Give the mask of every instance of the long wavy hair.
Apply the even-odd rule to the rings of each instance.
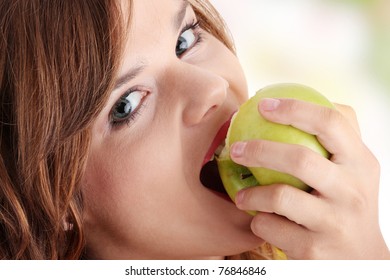
[[[118,20],[120,12],[114,1],[42,0],[17,0],[0,2],[0,199],[0,259],[74,259],[79,257],[84,245],[84,238],[81,224],[81,208],[80,181],[83,173],[90,141],[89,127],[104,104],[111,87],[120,57],[122,26]],[[66,221],[70,221],[72,229],[66,228]]]
[[[91,138],[90,132],[92,123],[104,105],[111,92],[121,58],[126,30],[126,17],[115,0],[16,0],[12,1],[0,0],[0,189],[0,259],[78,259],[82,256],[85,244],[82,222],[82,208],[81,183]],[[215,36],[234,52],[234,45],[222,19],[207,0],[190,0],[203,28]]]

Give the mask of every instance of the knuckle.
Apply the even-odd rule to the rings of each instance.
[[[349,116],[354,119],[357,119],[357,115],[356,112],[353,107],[352,107],[348,105],[344,105],[345,114]]]
[[[300,112],[302,108],[301,108],[302,106],[300,101],[293,99],[286,99],[286,102],[285,100],[287,107],[286,105],[285,110],[288,115],[292,114],[296,112]]]
[[[260,213],[262,214],[257,214],[252,220],[250,227],[251,227],[252,232],[259,236],[261,236],[263,233],[264,226],[267,224],[267,213]]]
[[[312,239],[313,238],[308,237],[306,238],[305,238],[304,242],[302,242],[299,244],[301,245],[296,247],[295,258],[303,260],[314,259],[317,254],[317,250]]]
[[[342,236],[342,235],[344,231],[343,227],[347,224],[343,221],[342,217],[338,214],[336,209],[334,208],[329,207],[328,211],[322,215],[319,226],[326,229],[331,232],[337,236]]]
[[[370,165],[370,169],[375,175],[379,176],[381,170],[381,166],[379,161],[371,152],[370,155],[368,158],[369,158],[368,163]]]
[[[349,205],[350,210],[354,212],[355,213],[363,213],[368,209],[368,200],[367,196],[360,192],[356,190],[352,195],[351,193]]]
[[[344,113],[344,114],[349,116],[354,117],[356,116],[356,113],[354,109],[350,105],[344,104],[336,104],[336,108],[340,111]]]
[[[252,141],[248,142],[247,148],[246,150],[246,154],[248,158],[252,158],[257,163],[259,163],[260,160],[264,151],[264,142],[260,140],[255,140],[257,141]]]
[[[309,248],[309,246],[306,246],[306,251],[304,257],[304,259],[312,260],[321,259],[325,256],[323,256],[324,249],[320,247],[317,245],[312,244]]]
[[[372,187],[368,190],[372,193],[374,189],[374,185],[376,189],[379,186],[380,182],[381,169],[380,162],[371,153],[365,157],[365,163],[359,167],[359,170],[361,170],[361,174],[359,176],[360,180],[359,181],[355,180],[355,184],[358,184],[362,186],[370,186]],[[370,194],[366,192],[366,195]],[[375,182],[375,185],[372,183]]]
[[[296,155],[294,159],[293,165],[295,169],[300,170],[308,171],[312,170],[315,165],[315,163],[311,155],[307,149],[303,147],[299,147],[299,148]]]
[[[335,104],[337,109],[346,119],[349,123],[355,130],[358,134],[359,135],[361,135],[360,129],[356,112],[351,106],[342,104]]]
[[[321,107],[320,110],[321,119],[323,120],[323,123],[330,127],[336,128],[340,126],[344,123],[344,116],[338,111],[337,110],[326,107]]]
[[[300,256],[300,259],[306,260],[315,259],[316,254],[317,255],[316,251],[317,251],[316,247],[310,243],[305,243],[303,247],[302,245]]]
[[[283,209],[289,206],[286,205],[289,205],[291,200],[291,195],[289,191],[289,186],[285,185],[277,185],[272,193],[271,197],[270,198],[270,203],[271,207],[275,213],[280,214],[282,210]]]
[[[356,169],[362,171],[361,175],[365,175],[364,176],[360,176],[362,181],[360,182],[364,182],[368,183],[373,181],[373,180],[377,182],[379,185],[379,179],[381,171],[381,165],[379,161],[372,151],[371,151],[362,143],[364,151],[360,154],[360,158],[364,158],[364,161],[356,163]]]
[[[245,190],[245,195],[243,195],[242,199],[242,203],[248,206],[256,205],[256,190],[258,190],[254,187],[250,187]]]
[[[348,105],[342,104],[344,105],[339,105],[336,107],[341,113],[343,115],[351,121],[356,122],[357,122],[357,115],[355,109]]]
[[[348,218],[343,217],[345,218],[338,217],[337,222],[338,223],[334,222],[331,228],[329,228],[327,236],[328,237],[322,237],[328,240],[333,238],[331,237],[337,237],[337,239],[346,241],[350,239],[351,231],[351,223],[348,219]]]

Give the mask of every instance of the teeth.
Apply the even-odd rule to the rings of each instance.
[[[214,155],[218,156],[220,155],[222,151],[225,146],[225,139],[217,148],[214,153]]]
[[[214,153],[209,161],[210,162],[214,160],[215,156],[215,155]]]

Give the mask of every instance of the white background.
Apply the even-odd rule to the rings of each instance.
[[[238,54],[248,79],[250,94],[267,85],[278,82],[295,82],[308,85],[321,92],[334,102],[348,104],[354,108],[358,116],[363,139],[379,160],[382,167],[379,203],[380,222],[386,241],[390,245],[390,154],[390,78],[390,1],[386,0],[369,1],[365,0],[247,0],[211,0],[222,15],[229,26],[236,43]]]
[[[390,272],[390,268],[387,261],[366,262],[354,261],[312,261],[309,266],[307,261],[227,261],[154,261],[140,260],[138,261],[4,261],[0,262],[0,271],[2,279],[22,280],[33,279],[48,280],[91,279],[98,280],[117,279],[146,280],[180,279],[191,280],[223,280],[227,279],[242,280],[252,280],[250,279],[263,280],[297,279],[304,280],[355,279],[367,279],[374,278],[377,280],[387,280]],[[144,268],[155,269],[185,269],[185,273],[189,273],[190,269],[208,269],[209,275],[196,276],[184,275],[177,276],[161,275],[126,275],[126,269],[132,268],[140,270]],[[264,266],[265,275],[231,275],[230,271],[239,269],[252,268],[262,269]],[[220,276],[221,268],[224,268],[224,272]]]

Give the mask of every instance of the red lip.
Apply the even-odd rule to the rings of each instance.
[[[206,154],[202,164],[202,168],[207,162],[209,162],[214,154],[215,151],[220,144],[225,140],[230,124],[233,113],[230,118],[223,124],[217,133],[209,149]]]

